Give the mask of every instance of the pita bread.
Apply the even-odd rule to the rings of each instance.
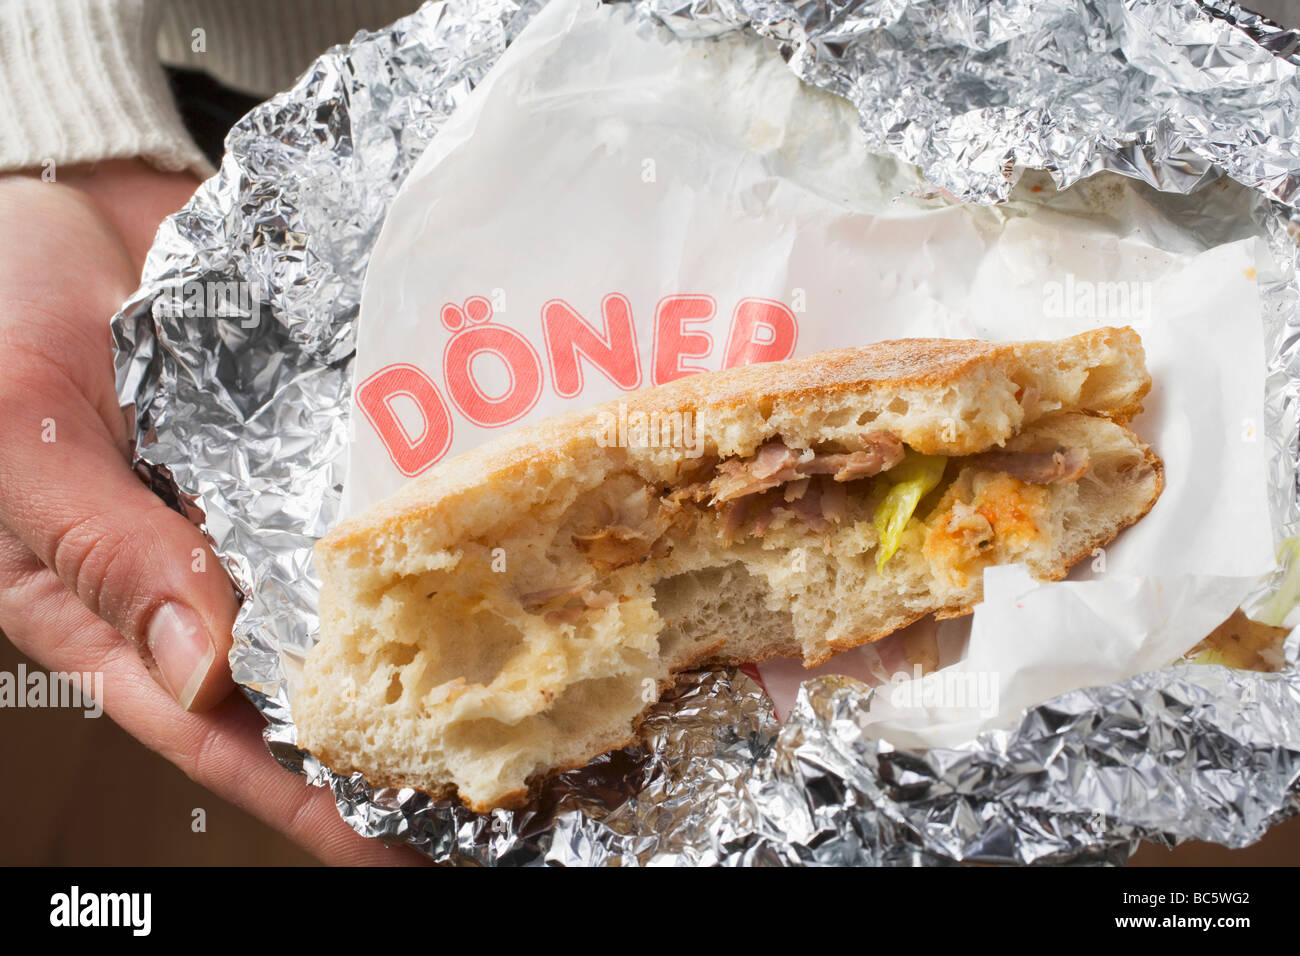
[[[1147,512],[1163,488],[1162,462],[1126,427],[1150,386],[1140,340],[1131,329],[1102,329],[1054,342],[898,341],[694,376],[523,428],[439,466],[318,542],[321,633],[292,702],[302,745],[340,773],[361,772],[375,786],[405,786],[460,799],[477,811],[521,803],[532,781],[630,743],[644,711],[682,669],[795,655],[811,666],[928,615],[965,615],[980,599],[983,566],[1020,561],[1041,579],[1057,579]],[[937,468],[937,487],[901,478]],[[908,519],[909,488],[923,496]]]

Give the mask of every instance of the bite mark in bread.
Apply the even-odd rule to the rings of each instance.
[[[636,410],[692,414],[706,445],[700,458],[662,447],[603,447],[596,439],[599,408],[532,425],[438,467],[362,517],[342,525],[318,544],[322,632],[293,701],[302,744],[339,772],[362,771],[372,783],[456,794],[477,811],[519,800],[530,781],[627,743],[645,710],[684,668],[797,655],[811,666],[930,614],[945,618],[968,612],[980,598],[982,568],[1022,560],[1041,579],[1055,579],[1148,511],[1163,485],[1161,461],[1125,427],[1150,385],[1135,332],[1105,328],[1058,342],[1002,344],[909,340],[696,376],[624,398]],[[948,456],[941,483],[920,500],[896,553],[878,570],[875,515],[901,462],[917,454]]]

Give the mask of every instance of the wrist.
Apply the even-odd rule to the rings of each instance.
[[[0,169],[12,170],[53,165],[57,177],[60,165],[136,156],[165,171],[186,170],[206,176],[212,169],[186,131],[174,105],[156,50],[159,7],[149,0],[9,0],[0,7],[0,114],[6,117],[0,132]]]

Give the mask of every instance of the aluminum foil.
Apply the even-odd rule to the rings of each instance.
[[[230,658],[235,679],[268,721],[264,737],[281,763],[332,789],[342,816],[362,834],[413,846],[437,861],[522,864],[743,864],[1123,861],[1142,839],[1171,844],[1194,837],[1240,847],[1300,809],[1300,633],[1288,638],[1286,670],[1270,675],[1182,665],[1056,698],[1026,712],[1016,728],[989,733],[959,749],[903,752],[863,734],[871,690],[845,677],[806,682],[792,716],[780,726],[759,686],[738,670],[690,674],[652,710],[639,744],[554,779],[528,808],[479,816],[408,790],[373,790],[359,776],[339,777],[298,749],[288,686],[318,630],[311,546],[337,516],[348,432],[350,367],[364,269],[390,201],[421,150],[541,5],[535,0],[445,0],[323,55],[293,88],[255,109],[230,132],[221,169],[159,232],[139,289],[112,321],[119,398],[134,428],[138,472],[205,531],[244,597]],[[1256,192],[1254,223],[1200,221],[1207,233],[1266,232],[1289,277],[1263,287],[1269,355],[1266,434],[1272,454],[1270,496],[1280,540],[1297,532],[1300,264],[1293,210],[1300,202],[1299,37],[1231,4],[1130,0],[996,0],[992,2],[641,0],[637,13],[687,38],[746,28],[776,41],[797,75],[853,101],[870,142],[921,168],[934,185],[969,203],[1006,200],[1023,168],[1047,169],[1061,187],[1103,171],[1147,182],[1195,220],[1197,200],[1179,198],[1224,175]],[[174,306],[195,288],[232,290],[194,316]]]

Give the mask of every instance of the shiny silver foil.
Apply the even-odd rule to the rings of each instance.
[[[323,55],[292,89],[256,108],[230,132],[220,172],[160,229],[139,289],[112,321],[119,399],[134,426],[138,472],[205,531],[244,597],[231,656],[234,677],[267,720],[266,743],[282,764],[333,790],[341,814],[358,831],[450,862],[571,865],[1030,862],[1123,862],[1142,838],[1168,844],[1194,838],[1240,847],[1300,808],[1300,634],[1288,638],[1286,670],[1270,675],[1182,665],[1062,696],[1027,711],[1018,725],[949,751],[902,752],[862,732],[872,692],[846,677],[809,680],[789,721],[779,726],[761,689],[740,671],[689,674],[652,711],[637,746],[555,778],[528,808],[480,816],[409,790],[373,790],[359,776],[339,777],[297,748],[289,685],[318,631],[311,547],[337,516],[348,435],[350,370],[363,273],[390,201],[426,144],[541,5],[533,0],[446,0]],[[1264,286],[1269,361],[1266,433],[1272,455],[1270,497],[1280,541],[1298,531],[1300,266],[1294,210],[1300,203],[1300,37],[1231,4],[1144,0],[788,3],[781,0],[642,0],[636,12],[687,38],[745,28],[775,40],[799,77],[853,101],[871,144],[921,168],[932,184],[969,203],[1006,200],[1024,168],[1047,169],[1060,188],[1099,172],[1147,182],[1210,242],[1254,232],[1266,234],[1288,277]],[[1196,190],[1225,175],[1255,192],[1250,222],[1200,214]],[[232,281],[254,291],[196,319],[166,306],[189,288]]]

